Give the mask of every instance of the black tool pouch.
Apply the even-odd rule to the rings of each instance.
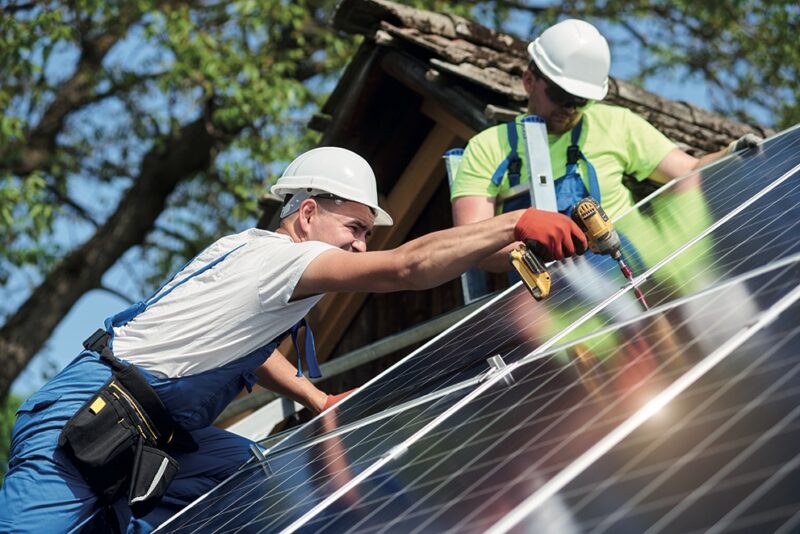
[[[155,392],[135,366],[124,364],[115,358],[108,348],[102,348],[101,357],[112,366],[112,376],[69,420],[59,436],[59,444],[72,459],[91,487],[105,503],[111,503],[118,499],[127,486],[134,515],[140,517],[153,509],[158,503],[178,469],[178,464],[166,451],[192,452],[198,449],[190,434],[174,423]],[[91,350],[96,350],[97,338],[97,333],[84,343]]]
[[[118,498],[130,474],[139,438],[145,431],[145,424],[132,405],[132,398],[114,375],[110,380],[105,383],[92,398],[79,409],[66,424],[59,438],[59,444],[72,458],[89,484],[104,501],[109,503]]]

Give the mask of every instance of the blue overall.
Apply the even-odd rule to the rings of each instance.
[[[57,445],[58,437],[67,420],[111,377],[111,368],[93,351],[84,351],[19,408],[11,442],[9,470],[0,493],[0,532],[110,532],[101,504],[71,461]],[[159,396],[175,421],[189,431],[199,446],[198,452],[173,454],[181,467],[158,508],[143,518],[132,519],[125,496],[113,505],[122,530],[130,532],[149,532],[185,506],[224,480],[249,458],[249,440],[210,425],[228,404],[244,387],[250,390],[257,379],[254,370],[263,363],[287,334],[296,334],[301,322],[269,343],[236,360],[211,370],[179,378],[158,378],[140,369]],[[163,287],[146,301],[140,302],[106,320],[106,330],[113,334],[112,327],[124,325],[185,281],[188,277],[161,294]],[[307,334],[306,356],[310,374],[319,374],[313,349],[313,338]],[[225,259],[229,252],[190,276],[194,276]]]
[[[571,143],[567,150],[567,161],[565,174],[555,180],[555,190],[558,212],[570,216],[573,209],[577,202],[590,195],[601,203],[601,195],[598,179],[594,167],[581,151],[578,143],[582,132],[583,117],[571,131]],[[510,187],[514,187],[520,184],[520,177],[521,161],[518,151],[518,142],[519,138],[515,121],[506,123],[507,133],[510,149],[508,156],[499,164],[491,179],[494,185],[499,187],[503,178],[507,173]],[[530,195],[520,194],[503,202],[503,213],[526,208],[531,206]],[[582,160],[586,163],[590,191],[587,191],[579,172],[578,161]]]
[[[584,120],[583,116],[575,127],[571,131],[571,143],[567,150],[567,161],[564,175],[555,180],[555,192],[558,211],[571,218],[572,211],[577,203],[584,198],[591,196],[601,203],[601,193],[595,168],[582,152],[579,145]],[[514,187],[519,185],[521,161],[517,149],[518,139],[517,125],[515,121],[506,123],[508,140],[511,148],[507,157],[497,168],[492,177],[492,183],[499,187],[504,176],[508,174],[509,186]],[[531,200],[530,195],[520,194],[503,202],[503,213],[520,209],[531,207]],[[633,253],[632,266],[636,270],[644,268],[642,260],[630,241],[620,232],[618,232],[624,247]],[[581,177],[578,164],[580,160],[584,161],[587,170],[589,186],[588,192]],[[519,274],[513,271],[508,274],[509,282],[513,284],[520,280]]]

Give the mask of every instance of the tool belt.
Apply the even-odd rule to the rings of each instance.
[[[84,348],[99,353],[102,359],[112,367],[112,376],[69,420],[59,436],[59,444],[71,458],[89,484],[101,499],[108,504],[117,500],[127,488],[129,505],[135,517],[143,517],[157,506],[178,470],[178,463],[168,452],[194,452],[197,446],[190,434],[174,422],[158,396],[135,365],[123,364],[108,347],[109,334],[101,329],[84,341]]]

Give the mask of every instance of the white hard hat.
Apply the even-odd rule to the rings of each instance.
[[[288,195],[301,195],[305,199],[321,194],[328,193],[340,198],[356,202],[368,206],[375,214],[374,225],[379,226],[386,226],[394,224],[391,216],[379,207],[375,175],[369,163],[359,155],[349,150],[337,147],[319,147],[303,153],[292,161],[283,174],[271,188],[272,193],[282,198]],[[280,217],[284,217],[295,210],[286,206]]]
[[[587,22],[575,19],[568,19],[552,26],[546,30],[528,46],[528,54],[543,75],[569,93],[576,96],[593,100],[601,100],[606,96],[608,89],[608,74],[610,66],[610,53],[607,41],[594,26]]]

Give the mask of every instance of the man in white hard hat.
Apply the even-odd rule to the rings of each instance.
[[[309,310],[328,292],[357,291],[381,292],[428,288],[451,280],[486,256],[514,241],[532,239],[544,245],[556,260],[584,251],[587,243],[581,231],[567,216],[530,209],[515,211],[471,225],[428,234],[392,250],[366,252],[368,239],[375,225],[392,225],[392,218],[379,206],[374,173],[365,159],[346,149],[326,147],[308,151],[294,160],[271,190],[285,199],[277,232],[253,229],[219,239],[189,263],[151,297],[107,319],[104,327],[84,341],[85,351],[21,406],[12,439],[9,468],[0,496],[0,532],[104,530],[97,523],[108,518],[139,533],[149,531],[234,472],[250,455],[250,441],[211,425],[235,394],[257,382],[305,405],[314,412],[322,412],[338,400],[315,387],[301,372],[303,358],[310,376],[319,376],[310,332],[294,366],[276,350],[286,336],[295,336]]]
[[[749,134],[721,150],[698,159],[684,152],[646,121],[628,109],[598,103],[607,95],[610,54],[606,39],[587,21],[569,19],[548,28],[528,46],[530,62],[521,79],[528,96],[528,114],[537,115],[546,121],[552,168],[559,211],[568,215],[577,201],[591,194],[598,200],[612,219],[634,203],[631,191],[622,184],[625,175],[640,181],[648,179],[663,183],[714,161],[734,151],[754,146],[761,139]],[[497,213],[530,205],[528,192],[514,194],[514,187],[529,180],[522,144],[521,114],[513,122],[489,128],[473,137],[467,146],[451,188],[454,225],[470,224],[490,217]],[[509,267],[506,249],[488,258],[480,265],[487,271],[507,271]]]

